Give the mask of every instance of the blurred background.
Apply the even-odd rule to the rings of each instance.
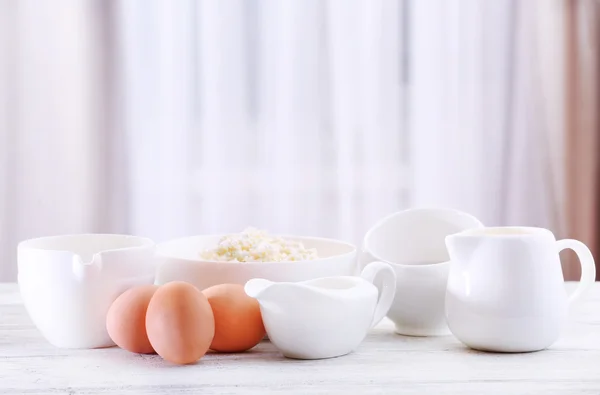
[[[600,253],[599,190],[600,3],[592,0],[221,0],[54,0],[1,0],[0,5],[0,281],[16,280],[16,244],[29,237],[80,232],[110,232],[138,234],[160,241],[185,235],[242,231],[249,224],[276,233],[336,237],[359,244],[368,228],[390,212],[417,206],[449,206],[472,213],[488,225],[531,225],[551,228],[558,237],[578,238]],[[580,274],[577,263],[565,255],[565,278],[574,279]]]

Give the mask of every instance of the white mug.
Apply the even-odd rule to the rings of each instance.
[[[45,237],[23,241],[18,245],[18,281],[21,294],[25,307],[33,322],[47,340],[55,346],[63,348],[94,348],[114,346],[106,330],[106,314],[111,304],[119,295],[130,287],[146,284],[153,284],[155,275],[154,244],[151,240],[139,237],[119,235],[83,234]]]
[[[529,227],[497,227],[467,231],[447,237],[446,242],[452,262],[448,284],[446,302],[447,321],[452,332],[461,342],[472,348],[485,351],[510,352],[527,352],[545,349],[557,340],[567,317],[569,304],[579,298],[595,280],[595,268],[593,256],[584,244],[575,240],[556,240],[552,232],[546,229]],[[560,251],[568,248],[574,250],[578,255],[582,268],[582,277],[578,288],[570,297],[566,294],[559,256]]]
[[[438,336],[450,334],[446,321],[444,306],[445,295],[449,269],[449,259],[444,241],[446,236],[467,229],[484,227],[480,221],[468,214],[453,209],[437,208],[416,208],[395,213],[383,219],[367,232],[364,241],[361,266],[373,261],[381,261],[391,264],[396,274],[396,296],[387,316],[394,322],[396,333],[413,336]]]

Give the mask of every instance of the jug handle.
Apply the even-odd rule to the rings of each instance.
[[[382,262],[372,262],[365,266],[361,273],[362,278],[378,287],[378,299],[371,326],[372,328],[379,323],[385,316],[388,312],[394,300],[396,289],[396,275],[394,270],[389,264]],[[379,287],[375,284],[375,280],[381,276],[381,281]]]
[[[577,240],[569,239],[563,239],[558,241],[557,242],[558,252],[559,252],[565,249],[570,249],[575,252],[579,260],[581,267],[581,276],[578,288],[569,296],[569,303],[572,303],[581,297],[590,287],[595,281],[596,270],[593,255],[587,246],[583,243]]]

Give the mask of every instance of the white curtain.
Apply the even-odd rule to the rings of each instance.
[[[0,281],[12,281],[16,279],[16,244],[27,237],[64,233],[96,231],[104,213],[99,212],[98,202],[110,193],[103,185],[100,178],[102,164],[102,95],[98,93],[103,83],[98,77],[101,64],[93,29],[92,8],[87,3],[74,1],[58,3],[30,1],[1,1],[0,9]]]
[[[27,237],[73,232],[122,232],[146,235],[159,241],[189,234],[240,231],[249,224],[277,233],[328,236],[360,243],[363,234],[378,218],[396,210],[418,205],[443,205],[470,211],[488,224],[530,224],[560,228],[560,152],[561,73],[549,64],[558,64],[561,54],[560,2],[429,0],[280,0],[81,1],[63,0],[47,4],[31,0],[0,3],[0,259],[0,281],[15,279],[15,243]]]
[[[401,2],[380,1],[235,1],[200,1],[169,3],[125,3],[119,11],[124,44],[120,54],[125,63],[125,107],[129,109],[128,133],[133,152],[130,177],[134,182],[130,223],[134,232],[151,232],[150,236],[162,239],[178,234],[239,231],[250,224],[275,232],[310,234],[356,239],[381,215],[406,205],[403,194],[407,179],[403,152],[406,134],[402,116],[405,90],[402,57]]]
[[[564,154],[561,142],[564,129],[564,28],[562,24],[564,2],[560,1],[445,1],[413,1],[411,68],[411,160],[413,178],[412,201],[420,204],[449,205],[472,213],[489,225],[533,225],[551,228],[560,235],[563,231],[563,178]]]

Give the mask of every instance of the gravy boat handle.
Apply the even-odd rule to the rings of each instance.
[[[396,289],[396,275],[394,270],[389,264],[382,262],[372,262],[365,266],[361,273],[361,277],[367,281],[375,285],[378,289],[378,300],[375,309],[371,327],[373,327],[379,323],[387,314],[394,300]]]

